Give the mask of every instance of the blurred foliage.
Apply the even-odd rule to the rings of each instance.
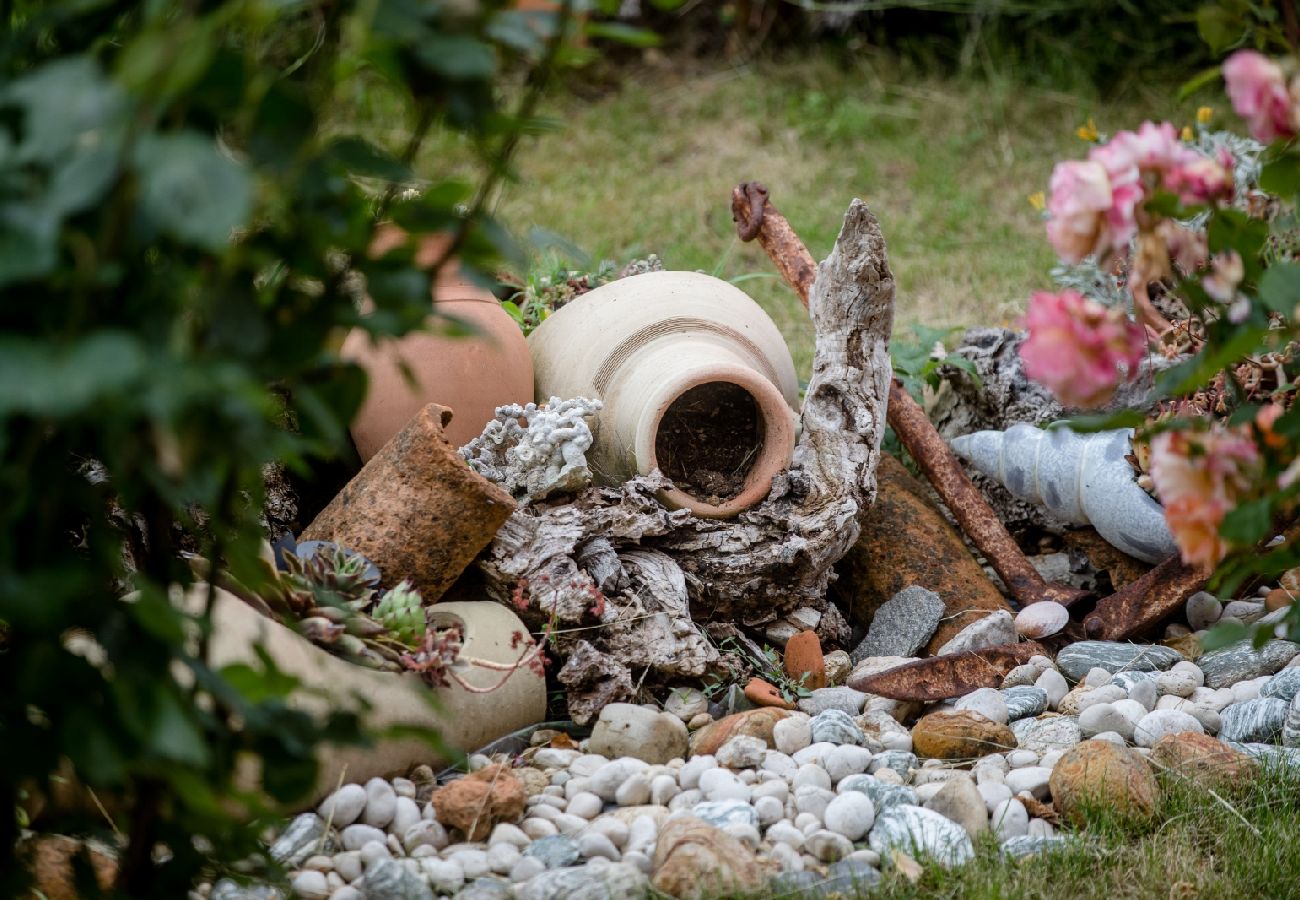
[[[200,3],[17,0],[0,7],[0,395],[0,838],[0,896],[26,895],[13,852],[25,817],[19,799],[47,797],[69,776],[93,790],[103,814],[48,808],[33,828],[125,839],[116,891],[125,896],[181,896],[209,866],[255,859],[259,818],[302,798],[315,785],[317,744],[366,740],[355,715],[312,716],[286,702],[298,683],[261,654],[262,667],[214,667],[208,663],[209,618],[181,613],[168,594],[194,581],[180,551],[193,551],[250,584],[257,582],[264,466],[275,461],[301,472],[347,448],[347,426],[366,390],[365,374],[335,355],[342,329],[357,326],[380,338],[426,326],[435,271],[415,267],[409,247],[373,259],[368,251],[380,218],[416,233],[450,232],[450,249],[470,271],[483,272],[517,251],[486,208],[520,138],[539,129],[534,107],[552,72],[590,57],[567,1],[526,13],[501,0],[467,3],[426,0],[230,0]],[[402,96],[409,140],[399,154],[324,121],[340,91],[356,78],[382,79]],[[483,163],[478,184],[410,168],[422,142],[434,129],[459,133]],[[266,796],[240,793],[234,773],[251,761],[260,762]],[[603,36],[645,43],[645,34],[625,27]]]

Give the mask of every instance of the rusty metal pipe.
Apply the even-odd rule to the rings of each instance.
[[[1086,596],[1088,592],[1047,582],[1029,562],[925,414],[896,378],[891,383],[887,419],[902,443],[967,534],[1022,605],[1052,600],[1067,606]],[[770,204],[767,189],[757,181],[738,184],[732,192],[732,213],[741,240],[757,240],[806,307],[817,270],[813,258],[783,215]]]

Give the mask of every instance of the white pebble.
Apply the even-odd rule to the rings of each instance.
[[[685,763],[679,771],[679,786],[684,790],[699,788],[699,781],[703,773],[716,768],[717,764],[715,757],[710,754],[694,757]]]
[[[393,817],[387,828],[392,834],[404,835],[409,828],[421,820],[421,811],[413,799],[398,795],[395,799],[395,809]]]
[[[654,819],[647,815],[643,815],[638,817],[631,823],[625,849],[629,853],[642,850],[655,843],[659,831]]]
[[[761,836],[757,828],[746,823],[734,823],[723,827],[723,831],[735,838],[752,850],[757,850],[761,842]]]
[[[835,748],[827,754],[824,763],[824,767],[832,783],[837,783],[848,775],[864,773],[872,759],[872,754],[870,750],[855,745],[845,744]]]
[[[569,764],[568,768],[574,776],[589,777],[611,760],[599,754],[583,754]]]
[[[651,781],[643,775],[634,775],[626,780],[616,791],[614,798],[616,803],[622,807],[645,805],[651,799]]]
[[[795,872],[804,870],[801,856],[794,848],[787,844],[778,842],[774,844],[768,855],[771,860],[781,867],[782,872]]]
[[[520,825],[521,830],[532,839],[536,840],[541,838],[558,834],[558,829],[553,822],[540,818],[526,818]]]
[[[773,742],[777,750],[784,754],[791,755],[809,746],[811,742],[810,718],[805,714],[799,714],[784,718],[777,722],[773,728]]]
[[[499,823],[493,828],[488,841],[490,847],[501,843],[509,843],[521,849],[525,848],[530,842],[530,838],[518,827],[509,823]]]
[[[1069,690],[1069,684],[1061,673],[1054,669],[1046,669],[1035,682],[1035,686],[1041,688],[1046,693],[1050,709],[1056,709]]]
[[[518,883],[526,881],[535,876],[540,874],[546,870],[545,862],[535,857],[521,857],[510,871],[508,878],[514,883]]]
[[[548,768],[565,769],[581,756],[577,750],[550,747],[538,749],[533,755],[531,763],[540,768]]]
[[[330,892],[327,879],[323,872],[307,870],[299,873],[293,879],[291,885],[295,893],[307,900],[326,900]]]
[[[1027,834],[1029,817],[1026,808],[1018,799],[1010,799],[997,804],[991,815],[990,826],[1001,842],[1008,838]]]
[[[614,846],[620,848],[625,847],[629,836],[629,826],[619,819],[612,816],[602,816],[593,821],[587,829],[587,833],[598,833],[607,837]]]
[[[1036,818],[1029,821],[1027,829],[1027,834],[1032,837],[1051,837],[1055,835],[1055,830],[1051,824],[1045,820]]]
[[[794,823],[794,827],[798,828],[806,837],[809,833],[822,827],[821,821],[819,817],[810,813],[800,812],[795,818]]]
[[[768,746],[762,739],[745,735],[738,735],[725,742],[719,749],[716,755],[717,760],[720,765],[730,769],[742,769],[761,765]]]
[[[578,839],[579,850],[583,857],[589,859],[596,857],[602,857],[615,862],[621,860],[621,855],[610,839],[606,836],[597,832],[589,832],[581,835]]]
[[[781,780],[773,780],[762,782],[753,789],[753,795],[755,799],[763,797],[775,797],[783,803],[789,795],[789,787],[785,781]]]
[[[804,786],[796,788],[794,798],[795,809],[801,814],[810,814],[816,816],[819,821],[824,821],[824,814],[828,805],[836,796],[829,789],[815,786]]]
[[[1038,764],[1038,754],[1028,750],[1015,750],[1006,754],[1006,758],[1009,768],[1014,769],[1023,768],[1027,766],[1032,766]]]
[[[851,841],[857,841],[863,838],[873,825],[875,816],[874,806],[871,800],[865,794],[857,792],[848,792],[833,798],[824,810],[823,819],[828,829],[841,835]]]
[[[1189,731],[1204,733],[1204,728],[1194,716],[1181,710],[1159,709],[1146,714],[1138,724],[1134,732],[1134,741],[1139,747],[1149,748],[1166,735]]]
[[[396,794],[391,785],[383,778],[376,777],[371,779],[365,784],[366,800],[366,805],[361,819],[365,824],[380,828],[387,826],[393,820],[396,810]]]
[[[1037,799],[1042,800],[1048,796],[1048,784],[1052,769],[1040,766],[1031,766],[1012,771],[1006,775],[1005,787],[1016,795],[1027,792]]]
[[[805,837],[803,831],[792,823],[783,820],[772,825],[766,832],[767,839],[771,842],[784,844],[796,851],[801,850],[804,844]]]
[[[671,773],[655,776],[651,783],[650,802],[658,806],[666,806],[670,800],[680,792],[677,781]]]
[[[572,814],[564,813],[556,817],[553,821],[560,834],[570,835],[574,835],[583,831],[588,825],[589,820]]]
[[[453,860],[443,860],[431,858],[420,859],[421,870],[436,893],[443,894],[454,894],[464,885],[465,875],[459,864]]]
[[[1001,692],[992,688],[981,688],[959,699],[956,703],[956,709],[974,712],[998,724],[1007,724],[1009,717],[1008,709],[1005,698]]]
[[[790,756],[798,766],[810,764],[820,764],[826,754],[835,749],[839,745],[829,742],[816,742]]]
[[[328,796],[317,809],[317,814],[338,829],[344,828],[354,823],[365,808],[367,797],[365,788],[356,784],[349,784],[343,786]]]
[[[816,857],[819,861],[828,863],[838,861],[847,857],[853,850],[853,845],[846,837],[832,831],[820,830],[808,836],[806,845],[811,854]]]
[[[358,851],[344,851],[333,856],[332,860],[334,869],[346,882],[353,882],[363,874],[363,864]]]
[[[773,824],[781,819],[784,815],[784,805],[783,801],[773,796],[764,796],[756,798],[752,803],[760,825],[765,827]]]
[[[377,860],[392,858],[392,854],[387,844],[379,841],[370,841],[360,848],[360,857],[364,866],[368,866]]]
[[[977,789],[984,801],[988,812],[992,815],[998,804],[1013,798],[1013,791],[1005,784],[1001,783],[985,782],[977,785]]]
[[[464,873],[466,879],[470,880],[487,875],[490,870],[487,853],[481,850],[463,850],[448,855],[448,859],[457,863]]]
[[[421,820],[407,829],[402,838],[403,847],[408,855],[420,846],[429,846],[439,850],[447,846],[449,842],[448,836],[443,826],[439,822]]]
[[[504,875],[509,873],[521,857],[521,853],[518,847],[506,842],[491,846],[486,852],[486,857],[489,868],[495,873]]]
[[[345,850],[359,850],[365,845],[371,842],[378,842],[383,843],[385,835],[379,828],[364,824],[353,824],[343,829],[341,833],[341,841]]]
[[[600,797],[591,792],[580,792],[570,799],[565,811],[569,814],[589,820],[599,815],[603,807],[603,803]],[[557,817],[553,815],[547,815],[553,821]]]
[[[612,801],[619,786],[632,776],[645,772],[648,768],[648,764],[641,760],[628,757],[624,757],[612,761],[599,768],[590,778],[589,790],[605,801]]]
[[[833,784],[829,775],[822,767],[812,764],[801,765],[791,782],[792,786],[797,790],[802,787],[817,787],[829,790]]]

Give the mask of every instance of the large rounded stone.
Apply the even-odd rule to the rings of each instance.
[[[501,822],[515,822],[522,816],[527,798],[522,784],[505,766],[493,765],[458,779],[433,793],[430,799],[435,811],[437,821],[446,826],[462,830],[471,841],[486,840],[495,825]]]
[[[633,757],[651,764],[664,764],[675,758],[686,758],[689,732],[680,718],[669,713],[655,711],[634,704],[614,703],[603,707],[588,743],[588,752],[602,755],[610,759]]]
[[[1144,759],[1136,751],[1104,741],[1085,741],[1064,754],[1054,767],[1049,784],[1055,808],[1065,819],[1080,824],[1085,810],[1105,808],[1124,818],[1140,821],[1150,820],[1155,814],[1158,797],[1158,786],[1154,775]]]
[[[772,731],[776,723],[793,714],[789,711],[769,707],[765,707],[733,714],[704,727],[690,735],[690,754],[694,756],[715,754],[730,738],[742,735],[760,738],[770,747],[774,747]]]
[[[1015,736],[1007,726],[992,721],[979,714],[967,711],[930,713],[918,721],[912,731],[914,751],[920,756],[939,759],[968,759],[1013,749],[1018,745]]]
[[[653,885],[656,890],[678,899],[712,897],[756,891],[762,884],[762,875],[753,853],[736,838],[692,816],[684,816],[666,822],[658,836],[652,861]]]
[[[1196,780],[1213,784],[1235,785],[1249,781],[1257,769],[1257,763],[1249,756],[1228,746],[1219,740],[1197,732],[1185,732],[1166,736],[1157,741],[1151,751],[1150,762],[1160,771],[1166,771],[1174,778],[1189,777]]]

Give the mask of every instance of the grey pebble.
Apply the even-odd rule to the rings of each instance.
[[[1123,670],[1136,671],[1162,671],[1185,659],[1182,654],[1171,648],[1158,645],[1143,645],[1104,641],[1081,641],[1065,647],[1056,656],[1056,666],[1074,682],[1081,681],[1092,668],[1101,668],[1114,674]]]
[[[937,628],[945,610],[943,601],[937,594],[923,587],[913,585],[901,590],[876,610],[867,635],[852,652],[851,661],[855,664],[869,657],[888,656],[911,657],[928,642]]]
[[[1009,720],[1014,721],[1025,718],[1039,715],[1046,710],[1048,702],[1047,694],[1043,689],[1032,686],[1017,686],[1002,690],[1007,707]]]
[[[1205,674],[1205,686],[1214,689],[1230,686],[1238,682],[1275,673],[1283,667],[1300,652],[1300,644],[1282,640],[1271,640],[1258,650],[1253,649],[1250,640],[1244,640],[1218,650],[1212,651],[1199,658],[1197,664]]]
[[[1221,725],[1219,733],[1220,740],[1247,743],[1272,743],[1280,737],[1287,719],[1288,705],[1285,701],[1273,698],[1263,698],[1230,704],[1221,711]]]

